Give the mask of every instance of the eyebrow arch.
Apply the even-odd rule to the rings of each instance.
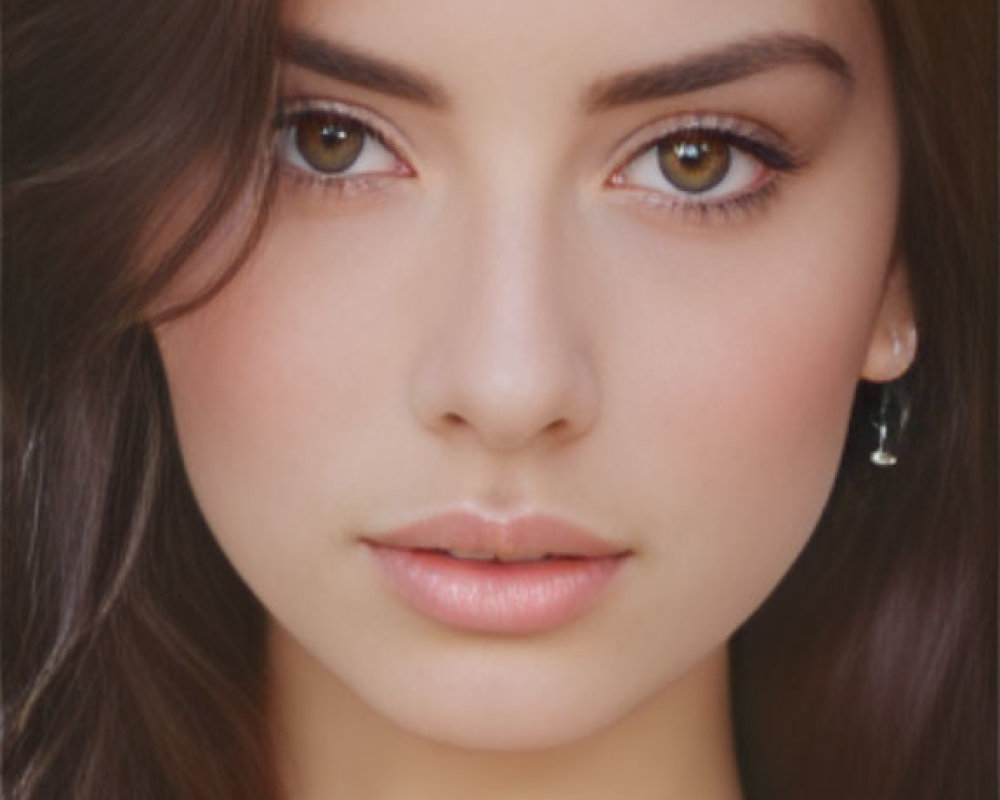
[[[628,72],[595,83],[585,94],[584,109],[593,112],[698,91],[731,82],[788,64],[811,64],[824,68],[836,76],[850,89],[854,83],[853,73],[845,58],[830,45],[804,34],[770,34],[736,42],[674,62]],[[313,36],[297,30],[283,32],[279,47],[280,55],[288,62],[325,76],[440,110],[450,107],[447,92],[436,82],[411,69],[360,52],[350,47]]]
[[[282,58],[291,63],[327,77],[370,89],[380,93],[419,103],[437,109],[446,108],[449,104],[446,92],[437,83],[413,70],[362,53],[346,46],[315,37],[300,31],[293,30],[282,33],[278,51]]]
[[[850,89],[854,82],[852,70],[843,55],[826,43],[804,34],[771,34],[734,42],[717,49],[687,57],[678,61],[624,73],[594,84],[585,95],[584,108],[590,112],[601,111],[624,105],[643,102],[701,90],[731,82],[788,64],[810,64],[824,68],[836,76]]]

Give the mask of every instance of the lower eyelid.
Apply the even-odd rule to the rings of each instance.
[[[783,190],[786,173],[774,173],[756,190],[732,195],[714,200],[693,200],[655,190],[647,190],[640,187],[625,186],[615,192],[619,200],[649,214],[658,223],[665,218],[672,218],[684,224],[693,224],[702,226],[732,224],[751,220],[767,210]]]
[[[294,163],[276,147],[274,153],[280,179],[292,192],[310,193],[326,202],[361,201],[367,198],[375,199],[400,186],[400,179],[415,177],[416,172],[391,147],[369,132],[368,137],[385,149],[392,163],[385,168],[375,171],[327,173]]]
[[[330,193],[339,198],[347,199],[360,196],[377,194],[390,189],[398,183],[400,176],[388,174],[327,175],[306,171],[282,161],[279,167],[281,178],[291,183],[292,187],[314,190],[324,194]]]

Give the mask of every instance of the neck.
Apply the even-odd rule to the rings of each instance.
[[[544,751],[512,752],[473,751],[433,742],[405,731],[365,705],[329,671],[283,631],[273,625],[271,640],[272,707],[277,762],[286,788],[284,800],[320,800],[334,796],[374,798],[378,800],[455,800],[474,797],[486,800],[586,800],[613,797],[701,800],[740,800],[741,796],[732,740],[729,704],[727,650],[722,647],[602,732]]]

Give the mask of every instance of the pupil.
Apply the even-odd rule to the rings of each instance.
[[[684,138],[664,141],[659,147],[659,163],[662,174],[675,187],[688,193],[698,193],[707,191],[720,183],[728,173],[730,164],[730,149],[728,145],[715,139],[702,137],[696,138],[689,134]]]
[[[360,155],[364,145],[365,133],[363,127],[348,120],[309,116],[298,121],[295,134],[296,145],[303,159],[314,169],[320,172],[331,174],[345,171],[353,165]]]
[[[343,141],[348,135],[344,128],[333,124],[326,124],[319,135],[324,145],[331,146]]]

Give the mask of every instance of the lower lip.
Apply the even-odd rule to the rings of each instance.
[[[545,631],[565,624],[579,617],[592,607],[602,590],[620,568],[625,556],[500,563],[460,559],[438,552],[369,545],[377,563],[396,592],[416,610],[438,621],[460,628],[485,632],[524,634]]]

